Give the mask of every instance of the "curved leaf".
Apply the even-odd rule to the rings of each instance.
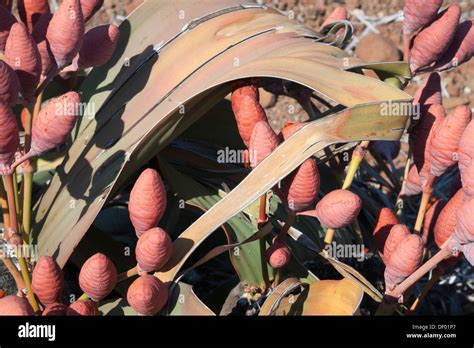
[[[216,316],[196,295],[193,291],[190,285],[182,282],[178,282],[175,286],[172,287],[167,307],[168,307],[168,315],[176,316],[181,315],[206,316]]]
[[[157,42],[144,32],[160,32],[161,25],[156,16],[146,17],[152,6],[144,4],[122,26],[129,27],[129,37],[124,39],[121,57],[115,57],[115,65],[99,69],[90,76],[97,81],[107,81],[97,76],[104,73],[109,81],[103,93],[90,98],[90,104],[97,107],[96,119],[81,126],[80,132],[45,194],[36,209],[34,233],[38,236],[40,254],[54,255],[59,264],[63,265],[94,219],[113,189],[118,187],[132,173],[189,126],[227,94],[229,90],[225,84],[229,81],[249,76],[264,76],[282,78],[306,85],[347,106],[370,102],[411,99],[409,95],[379,81],[343,70],[344,58],[332,55],[325,44],[312,42],[316,34],[272,10],[255,8],[219,13],[173,37],[168,28],[163,28],[173,39],[159,50],[159,55],[147,50],[139,51],[140,47],[152,47]],[[315,128],[341,126],[329,143],[368,139],[395,139],[399,137],[408,115],[381,117],[379,103],[356,109],[350,109],[339,118],[328,118],[293,137],[292,145],[283,146],[279,156],[288,150],[288,158],[296,152],[301,152],[271,180],[276,181],[293,169],[312,151],[316,152],[324,147],[323,140],[309,151],[300,151],[315,144],[304,140]],[[324,59],[292,58],[293,48],[299,53],[317,51]],[[179,14],[175,3],[163,2],[158,12]],[[134,55],[139,62],[131,69],[120,67],[120,62]],[[90,94],[99,84],[86,82],[85,94]],[[228,213],[214,220],[220,225],[230,217]],[[355,113],[359,114],[355,122],[344,122]],[[201,233],[193,245],[198,245],[205,236]],[[192,2],[182,2],[184,10]],[[199,227],[209,233],[207,225]],[[317,139],[316,134],[308,139]],[[216,0],[208,3],[221,3]]]
[[[315,282],[306,287],[300,294],[282,299],[280,304],[276,310],[275,315],[354,315],[357,311],[362,300],[363,294],[362,288],[356,283],[348,279],[340,280],[323,280]]]

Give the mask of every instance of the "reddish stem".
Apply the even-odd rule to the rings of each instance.
[[[8,206],[10,221],[10,227],[8,232],[7,230],[7,236],[6,240],[9,240],[12,236],[14,234],[18,233],[18,224],[15,205],[15,196],[14,189],[13,178],[12,174],[4,176],[7,196]]]
[[[454,243],[448,242],[442,247],[440,251],[432,257],[401,283],[392,290],[387,290],[385,295],[394,298],[400,298],[404,292],[414,284],[433,268],[434,268],[441,262],[448,257],[456,253],[456,248]]]
[[[436,177],[430,174],[430,175],[423,189],[422,199],[420,205],[416,221],[414,228],[414,233],[418,234],[418,236],[421,232],[421,231],[423,224],[424,218],[426,211],[427,206],[429,202],[433,189],[433,184],[436,178]]]
[[[404,61],[408,62],[410,58],[410,44],[411,38],[410,34],[404,34],[403,37],[403,61]]]

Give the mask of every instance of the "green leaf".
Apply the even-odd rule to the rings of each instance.
[[[99,310],[103,316],[137,316],[138,314],[128,303],[125,298],[118,298],[120,299],[108,300],[104,301],[100,303]]]
[[[193,291],[191,285],[181,282],[179,282],[172,286],[171,290],[171,294],[167,304],[168,308],[168,314],[174,316],[184,315],[201,316],[216,316],[196,295]]]

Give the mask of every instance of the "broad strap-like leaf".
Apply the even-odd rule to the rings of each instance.
[[[34,233],[38,239],[40,254],[54,255],[60,265],[64,265],[75,247],[90,226],[113,189],[117,188],[133,173],[225,96],[230,89],[226,82],[246,77],[255,76],[282,78],[305,85],[346,106],[368,103],[379,103],[360,110],[360,120],[345,125],[333,141],[345,141],[346,133],[355,133],[358,139],[397,139],[406,121],[406,113],[390,117],[369,117],[375,108],[380,110],[382,101],[391,100],[398,101],[411,98],[407,94],[380,81],[350,72],[344,71],[345,54],[333,55],[335,49],[313,41],[318,35],[272,10],[259,7],[219,13],[180,34],[159,50],[159,54],[149,54],[140,48],[157,45],[153,32],[169,31],[161,26],[168,21],[158,21],[157,16],[148,14],[152,8],[175,18],[193,2],[177,2],[160,1],[163,7],[153,8],[150,1],[138,9],[122,26],[129,26],[129,36],[124,38],[121,56],[116,56],[113,70],[108,66],[96,70],[90,77],[100,82],[108,80],[98,91],[104,95],[95,95],[98,83],[85,84],[83,94],[91,96],[88,104],[96,107],[96,118],[83,126],[35,211]],[[308,154],[304,142],[297,140],[288,155],[292,156],[294,152]],[[141,62],[131,70],[121,63],[134,56]],[[332,118],[318,124],[319,133],[333,122]],[[295,169],[296,161],[283,169],[282,173]],[[294,138],[302,140],[307,136],[304,132]],[[224,3],[216,0],[215,8],[222,7]],[[317,53],[317,58],[308,58],[311,52]],[[366,110],[368,115],[366,123],[362,120]],[[200,243],[204,237],[201,233],[196,244]],[[322,140],[316,147],[324,148]]]
[[[275,312],[276,315],[353,315],[357,313],[359,307],[363,297],[363,293],[362,289],[358,284],[351,280],[345,278],[341,280],[325,280],[317,281],[305,286],[303,291],[298,295],[283,298]]]
[[[302,128],[282,144],[270,155],[257,166],[242,182],[223,199],[186,230],[174,243],[174,253],[164,270],[157,274],[163,281],[172,281],[187,258],[198,245],[220,225],[245,208],[290,173],[308,158],[331,144],[361,140],[375,140],[379,139],[392,140],[398,139],[403,132],[408,115],[404,116],[383,116],[383,103],[374,103],[348,109],[336,114],[312,122]],[[193,245],[188,244],[187,240],[194,240]],[[395,105],[405,103],[395,101]]]

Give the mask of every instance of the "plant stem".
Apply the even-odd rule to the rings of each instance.
[[[84,293],[76,300],[78,301],[82,300],[86,300],[90,298],[86,293]]]
[[[367,152],[367,149],[370,143],[369,141],[362,141],[355,149],[343,184],[342,189],[347,189],[351,186],[356,173],[359,167]]]
[[[324,242],[325,245],[328,245],[332,243],[335,231],[334,229],[330,228],[328,228],[325,235]]]
[[[26,286],[28,299],[34,311],[37,312],[39,311],[39,307],[34,294],[31,287],[31,282],[29,273],[25,258],[23,257],[18,256],[18,260],[20,267],[22,276]]]
[[[16,170],[15,171],[12,175],[13,180],[13,184],[15,199],[15,210],[18,218],[18,215],[19,217],[21,213],[19,203],[19,196],[18,192],[19,192],[18,188],[18,184]]]
[[[423,189],[423,192],[421,201],[417,216],[416,222],[414,228],[414,233],[420,235],[423,224],[424,218],[427,208],[433,189],[433,183],[436,178],[434,176],[430,175],[426,184]]]
[[[441,272],[434,272],[429,280],[415,300],[412,304],[410,308],[410,312],[414,312],[418,309],[419,305],[425,297],[426,295],[429,291],[439,280],[441,276]]]
[[[260,262],[261,260],[262,277],[264,282],[262,291],[264,291],[269,287],[270,283],[267,265],[266,252],[266,246],[265,239],[261,238],[259,240]],[[266,193],[260,197],[259,215],[258,222],[258,226],[260,229],[260,225],[267,221],[266,208]]]
[[[281,280],[281,269],[279,268],[275,270],[275,275],[273,285],[273,287],[277,287],[279,284]]]
[[[7,195],[8,207],[10,219],[10,226],[7,240],[9,240],[12,234],[18,233],[18,227],[17,216],[15,206],[16,206],[15,201],[15,195],[14,188],[13,175],[12,174],[4,176],[4,181]]]
[[[23,165],[23,209],[22,224],[26,241],[31,244],[31,214],[33,179],[34,167],[31,160],[26,160]],[[27,105],[27,115],[25,125],[25,141],[24,152],[27,154],[31,147],[32,131],[32,125],[33,119],[39,112],[42,100],[43,93],[40,93],[37,97],[34,105]]]
[[[25,287],[25,283],[24,282],[21,274],[13,263],[10,258],[6,257],[2,257],[1,260],[12,276],[14,278],[18,291],[22,291]],[[10,230],[10,218],[8,210],[8,206],[6,198],[6,194],[3,183],[0,183],[0,197],[3,216],[4,228],[5,233]],[[4,233],[4,239],[7,240],[7,239]]]
[[[401,188],[403,189],[404,186],[409,174],[411,162],[412,150],[410,144],[405,165],[404,172],[404,176],[402,182]],[[397,217],[400,217],[402,213],[402,209],[403,205],[402,204],[403,200],[400,196],[400,192],[397,198],[396,205],[397,209],[396,214]]]
[[[11,224],[10,229],[14,234],[18,232],[18,224],[17,217],[15,209],[15,196],[13,180],[13,175],[5,175],[4,177],[7,195],[10,219]],[[24,283],[25,283],[28,294],[27,294],[29,301],[35,312],[39,311],[39,307],[31,288],[31,282],[30,277],[25,258],[19,255],[17,257],[18,259]],[[10,233],[8,239],[12,236]]]
[[[138,267],[136,266],[127,271],[119,274],[117,278],[117,283],[121,282],[130,278],[134,276],[138,275]]]
[[[0,202],[2,210],[3,219],[4,225],[4,239],[7,240],[6,235],[8,238],[8,232],[10,228],[10,219],[6,197],[6,194],[3,183],[0,183]]]
[[[6,257],[5,257],[0,258],[0,259],[8,270],[14,279],[15,283],[17,287],[18,291],[20,291],[26,287],[21,274],[16,267],[10,258]]]
[[[352,184],[356,173],[361,163],[365,157],[367,152],[367,149],[371,141],[362,141],[355,149],[350,163],[347,172],[343,185],[342,184],[342,189],[348,189]],[[333,240],[335,230],[331,228],[328,228],[325,235],[324,242],[326,244],[331,244]]]
[[[33,177],[33,173],[31,169],[30,171],[31,166],[29,165],[30,168],[24,167],[23,178],[23,185],[24,189],[23,196],[23,207],[22,224],[25,237],[25,241],[29,244],[32,242],[31,233],[31,215],[32,195]]]
[[[266,212],[266,203],[267,195],[265,194],[260,197],[259,214],[258,220],[257,223],[260,224],[265,224],[268,220]]]
[[[404,61],[408,61],[410,58],[410,35],[408,34],[404,34],[403,37],[403,59]]]
[[[401,283],[392,290],[387,290],[386,294],[395,298],[399,298],[404,292],[420,279],[428,272],[432,269],[436,267],[439,263],[449,256],[453,255],[453,250],[447,246],[446,242],[442,249],[420,267],[413,273],[408,277]]]

